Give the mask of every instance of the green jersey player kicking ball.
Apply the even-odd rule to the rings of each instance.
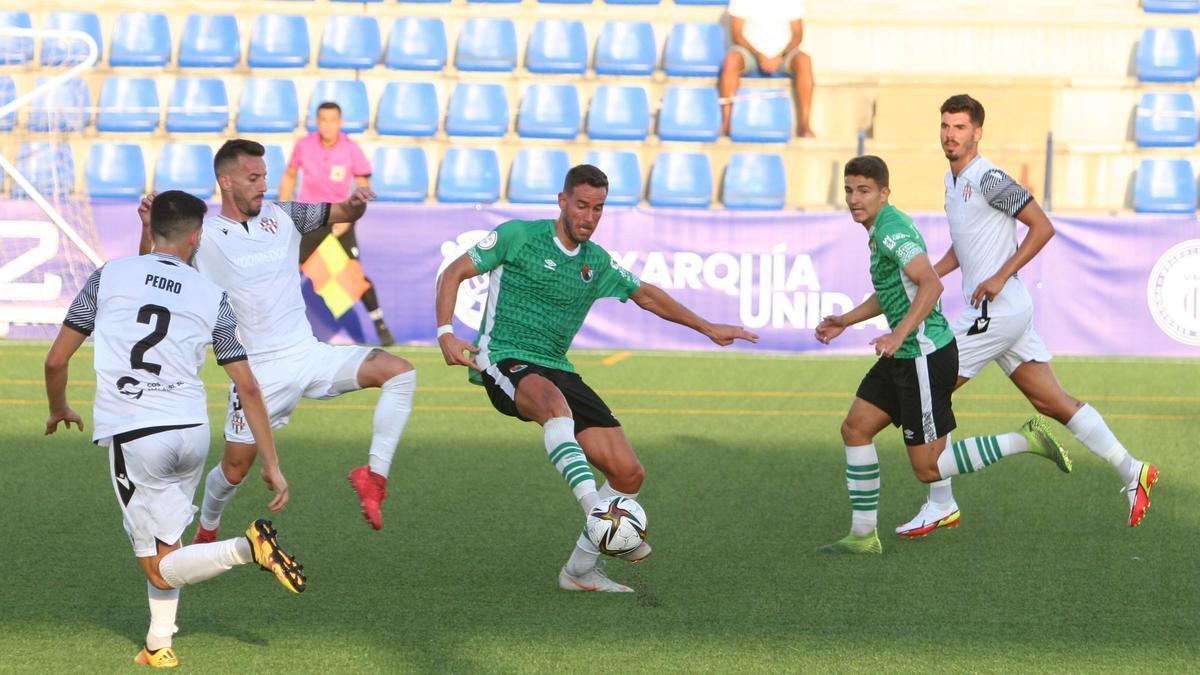
[[[656,286],[642,282],[617,264],[603,248],[590,240],[601,218],[608,189],[607,176],[593,165],[579,165],[568,171],[559,199],[560,213],[556,220],[506,221],[447,267],[437,280],[436,311],[439,344],[447,364],[468,366],[484,386],[493,405],[500,413],[542,425],[546,452],[586,514],[601,500],[615,496],[635,498],[643,484],[644,470],[619,423],[603,400],[580,378],[565,354],[594,302],[601,298],[633,299],[641,308],[701,333],[722,347],[738,339],[756,342],[758,336],[739,326],[714,324],[696,315]],[[608,579],[595,565],[600,551],[582,534],[558,578],[559,587],[571,591],[632,592],[631,588]],[[475,345],[454,336],[451,323],[459,283],[481,274],[488,274],[488,299]],[[646,559],[651,550],[644,542],[623,557],[632,563]],[[608,481],[598,489],[589,462],[603,473]]]
[[[1053,460],[1063,471],[1070,471],[1070,460],[1037,417],[1025,423],[1019,432],[974,438],[951,444],[949,434],[956,426],[950,399],[958,374],[958,353],[955,338],[939,308],[943,286],[928,257],[923,238],[909,217],[889,204],[889,171],[882,159],[866,155],[847,162],[844,172],[845,199],[853,220],[867,229],[870,252],[870,273],[875,293],[845,315],[825,317],[815,330],[818,341],[827,344],[852,325],[884,313],[892,332],[871,340],[879,358],[861,382],[841,429],[847,460],[846,474],[852,513],[851,533],[841,540],[817,549],[826,553],[882,553],[876,530],[880,488],[880,469],[873,438],[891,423],[901,428],[916,478],[928,484],[956,474],[982,469],[1011,454],[1032,452]]]

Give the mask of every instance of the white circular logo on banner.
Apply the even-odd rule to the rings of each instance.
[[[488,275],[482,275],[463,281],[458,290],[454,314],[461,322],[473,328],[478,329],[482,321],[488,290]],[[487,248],[495,245],[494,232],[479,230],[471,230],[459,234],[454,241],[444,241],[440,247],[443,259],[438,269],[439,275],[457,258],[490,235],[494,237]]]
[[[1163,332],[1173,339],[1184,344],[1200,346],[1200,239],[1194,239],[1177,244],[1161,256],[1153,268],[1149,277],[1147,289],[1147,301],[1152,317]]]

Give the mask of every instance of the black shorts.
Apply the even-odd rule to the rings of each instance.
[[[576,374],[515,359],[504,359],[493,365],[499,372],[499,381],[486,369],[482,374],[483,384],[494,407],[503,414],[531,422],[519,414],[515,403],[516,389],[520,380],[529,374],[537,374],[547,379],[559,389],[570,407],[575,423],[575,434],[591,427],[620,427],[619,423],[603,400]]]
[[[323,227],[302,236],[299,259],[300,264],[304,263],[311,255],[325,238],[331,234],[331,228]],[[359,250],[357,246],[355,225],[351,223],[351,226],[338,240],[344,250],[351,259],[359,259]]]
[[[861,381],[856,396],[888,413],[894,425],[902,427],[905,444],[911,446],[927,444],[946,435],[956,427],[956,421],[952,410],[951,397],[958,375],[958,348],[954,340],[929,355],[910,359],[892,358],[880,358]]]

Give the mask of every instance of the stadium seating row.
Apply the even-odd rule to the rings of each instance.
[[[370,69],[382,62],[387,68],[441,71],[448,63],[448,46],[444,21],[437,17],[404,17],[396,18],[385,46],[377,19],[368,15],[337,15],[326,18],[317,60],[319,68]],[[252,68],[299,68],[308,66],[311,52],[307,20],[299,14],[263,14],[255,17],[245,61]],[[457,38],[454,67],[463,71],[510,72],[517,68],[519,47],[514,22],[506,18],[473,17],[466,20]],[[596,42],[592,67],[600,75],[649,75],[658,68],[659,58],[652,24],[641,21],[608,21]],[[171,63],[173,48],[167,17],[164,13],[124,12],[118,17],[108,49],[109,66],[162,67]],[[230,14],[189,15],[177,48],[179,67],[234,67],[242,62],[242,42],[236,17]],[[588,66],[588,37],[580,20],[546,19],[537,22],[526,45],[525,68],[534,73],[584,73]],[[1185,28],[1145,29],[1136,56],[1138,79],[1148,82],[1193,82],[1198,76],[1197,47],[1194,32]],[[726,35],[717,23],[682,23],[674,25],[662,54],[662,68],[668,76],[716,76],[725,52]],[[46,27],[82,30],[103,46],[98,16],[90,12],[52,12]],[[19,64],[33,61],[34,40],[11,37],[0,40],[0,63]],[[62,65],[82,58],[77,50],[69,50],[61,39],[44,40],[40,59],[44,65]],[[27,11],[0,12],[0,25],[32,26]]]
[[[575,85],[563,83],[534,83],[527,88],[517,115],[516,131],[521,137],[573,139],[584,130],[582,106]],[[224,79],[180,77],[176,79],[165,110],[165,129],[172,133],[221,133],[229,126],[231,108]],[[150,133],[160,128],[160,105],[154,78],[114,76],[104,80],[94,125],[101,132]],[[443,126],[436,89],[432,82],[389,81],[377,103],[374,130],[381,135],[432,136]],[[640,86],[600,85],[591,100],[585,133],[594,140],[645,140],[650,133],[651,109],[646,90]],[[511,113],[505,87],[495,83],[462,82],[455,87],[446,110],[444,130],[450,136],[504,136],[510,129]],[[248,78],[243,85],[235,123],[238,133],[287,133],[299,126],[299,105],[295,81],[281,78]],[[721,116],[717,93],[713,87],[670,87],[666,92],[658,115],[658,135],[661,140],[711,142],[719,136]],[[794,130],[792,99],[789,90],[758,88],[740,93],[731,122],[731,138],[738,142],[788,142]],[[25,125],[32,131],[77,131],[91,125],[90,96],[85,80],[72,79],[32,101]],[[372,125],[366,85],[360,80],[320,80],[313,89],[308,106],[307,129],[315,131],[315,110],[322,101],[337,101],[342,108],[345,132],[364,132]],[[16,95],[11,77],[0,75],[0,105]],[[11,130],[16,124],[15,112],[0,118],[0,130]]]
[[[745,209],[781,209],[786,201],[786,178],[783,157],[772,153],[736,153],[725,168],[722,200],[725,207]],[[498,153],[491,148],[451,147],[446,149],[438,172],[435,195],[440,202],[495,202],[501,198],[501,173]],[[710,158],[704,153],[661,152],[654,164],[646,196],[652,206],[707,207],[715,196]],[[146,191],[147,175],[141,145],[120,143],[95,143],[90,147],[85,170],[88,196],[96,198],[137,198]],[[381,146],[374,149],[372,187],[382,201],[424,202],[429,194],[429,173],[425,149],[413,146]],[[524,148],[518,151],[509,172],[507,200],[514,203],[554,203],[569,165],[568,153],[562,149]],[[168,143],[161,147],[152,181],[153,190],[182,189],[207,198],[213,194],[212,149],[208,144]],[[68,145],[34,142],[21,145],[16,166],[40,191],[72,193],[73,160]],[[589,152],[585,160],[603,168],[610,179],[609,205],[637,205],[643,198],[642,171],[636,152],[605,150]],[[269,197],[277,197],[279,181],[286,167],[285,152],[279,145],[268,145]],[[13,196],[20,197],[25,192],[14,185]],[[55,161],[66,170],[53,171]]]

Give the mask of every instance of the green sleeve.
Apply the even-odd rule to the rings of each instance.
[[[606,252],[607,264],[601,265],[602,269],[597,271],[598,278],[597,297],[615,297],[624,303],[640,286],[640,280],[634,275],[623,267]]]
[[[926,252],[923,241],[915,233],[915,229],[899,217],[892,217],[877,225],[874,234],[878,250],[886,257],[895,261],[900,268],[904,268],[913,259],[919,255]]]
[[[517,251],[525,240],[526,232],[521,221],[506,221],[479,241],[476,245],[468,249],[466,253],[481,274],[486,273],[503,264],[511,255]]]

